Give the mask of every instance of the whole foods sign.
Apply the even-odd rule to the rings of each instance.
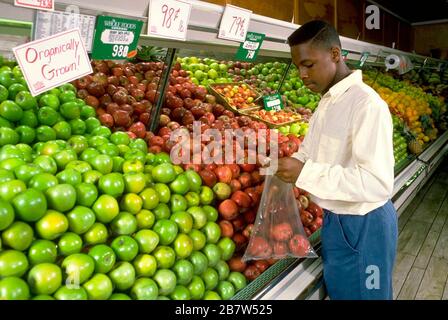
[[[34,96],[65,83],[72,81],[92,72],[90,61],[80,35],[79,29],[74,29],[56,34],[50,37],[27,43],[17,47],[13,48],[14,53],[29,87],[31,94]]]

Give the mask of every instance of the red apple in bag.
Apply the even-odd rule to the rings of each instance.
[[[289,241],[289,248],[292,254],[296,256],[303,257],[307,256],[311,248],[309,241],[307,238],[300,234],[295,234]]]

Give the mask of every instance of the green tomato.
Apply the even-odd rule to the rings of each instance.
[[[81,238],[78,234],[71,232],[65,232],[60,238],[58,242],[58,247],[60,255],[64,256],[68,256],[81,252],[82,246],[83,246],[83,242]]]
[[[16,250],[6,250],[0,252],[0,276],[1,278],[13,276],[20,277],[24,275],[28,268],[29,264],[27,258],[24,253]]]
[[[95,222],[96,218],[94,212],[90,208],[81,206],[77,206],[71,210],[67,215],[68,220],[69,224],[69,229],[73,232],[77,234],[82,234],[88,231],[92,227]]]
[[[107,273],[112,269],[115,264],[116,260],[116,256],[112,248],[103,244],[99,244],[94,246],[89,250],[88,254],[94,259],[95,263],[95,273]]]
[[[32,188],[45,192],[48,188],[56,186],[58,182],[57,178],[53,175],[48,173],[40,173],[32,177],[28,184],[29,187]]]
[[[31,222],[37,221],[42,218],[45,214],[47,210],[47,201],[42,191],[35,189],[31,188],[14,197],[12,200],[12,204],[15,210],[17,217],[24,221]]]
[[[33,128],[26,126],[20,126],[15,129],[19,136],[19,142],[22,143],[30,144],[35,140],[36,136],[35,130]]]
[[[41,125],[52,126],[56,124],[58,122],[59,118],[59,113],[55,110],[50,107],[41,107],[38,112],[37,116],[38,120]]]
[[[132,238],[130,236],[122,235],[123,236],[119,236],[112,241],[111,246],[111,247],[114,251],[118,259],[122,261],[132,261],[137,255],[139,250],[138,243]]]
[[[10,128],[4,127],[0,127],[0,147],[4,146],[9,144],[14,145],[18,143],[20,138],[18,133],[12,129]]]
[[[31,110],[37,107],[37,102],[35,98],[27,91],[22,91],[18,92],[15,98],[15,100],[16,104],[20,106],[23,110]],[[0,91],[0,101],[2,101],[1,98],[1,88]]]
[[[51,240],[55,240],[67,231],[69,225],[68,220],[65,215],[59,212],[52,210],[48,210],[42,218],[36,222],[35,228],[40,237],[44,239]]]
[[[36,265],[42,263],[55,263],[58,254],[57,251],[57,247],[55,243],[49,240],[38,239],[32,242],[31,246],[28,250],[28,259],[31,265]]]
[[[100,192],[104,194],[107,194],[115,198],[122,195],[124,191],[125,185],[122,175],[118,173],[111,173],[103,175],[99,180],[98,185],[98,187]]]
[[[55,186],[48,188],[45,193],[48,203],[48,207],[57,211],[62,212],[66,212],[72,209],[76,203],[77,197],[75,188],[69,184],[60,184]]]
[[[58,109],[59,111],[60,102],[58,96],[53,94],[44,94],[39,100],[39,106],[42,107],[48,106],[49,107],[57,111]]]
[[[29,271],[27,279],[29,286],[30,284],[31,291],[35,294],[52,294],[61,286],[62,282],[62,276],[61,269],[57,265],[48,263],[42,263],[35,266]]]
[[[30,291],[28,286],[26,282],[20,278],[16,277],[7,277],[0,280],[0,300],[28,300],[30,296]],[[1,74],[0,77],[1,80]]]
[[[15,217],[14,210],[10,203],[0,198],[0,231],[1,231],[9,227],[13,222]]]

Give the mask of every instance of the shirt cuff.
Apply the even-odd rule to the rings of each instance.
[[[296,187],[303,189],[305,189],[305,188],[309,182],[312,174],[312,160],[308,159],[304,164],[304,165],[295,184]]]
[[[291,157],[296,159],[302,162],[305,162],[305,154],[300,152],[300,151],[296,152],[291,155]]]

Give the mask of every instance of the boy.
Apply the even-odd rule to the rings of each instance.
[[[397,214],[390,200],[394,182],[393,129],[391,116],[387,105],[372,88],[363,83],[361,70],[352,72],[346,65],[341,55],[341,44],[336,30],[324,21],[312,21],[303,25],[288,38],[293,62],[297,66],[304,84],[311,90],[322,94],[322,98],[310,121],[309,130],[298,152],[290,157],[279,159],[276,176],[309,192],[316,203],[324,209],[324,218],[321,236],[324,280],[330,299],[393,299],[392,276],[397,244]]]

